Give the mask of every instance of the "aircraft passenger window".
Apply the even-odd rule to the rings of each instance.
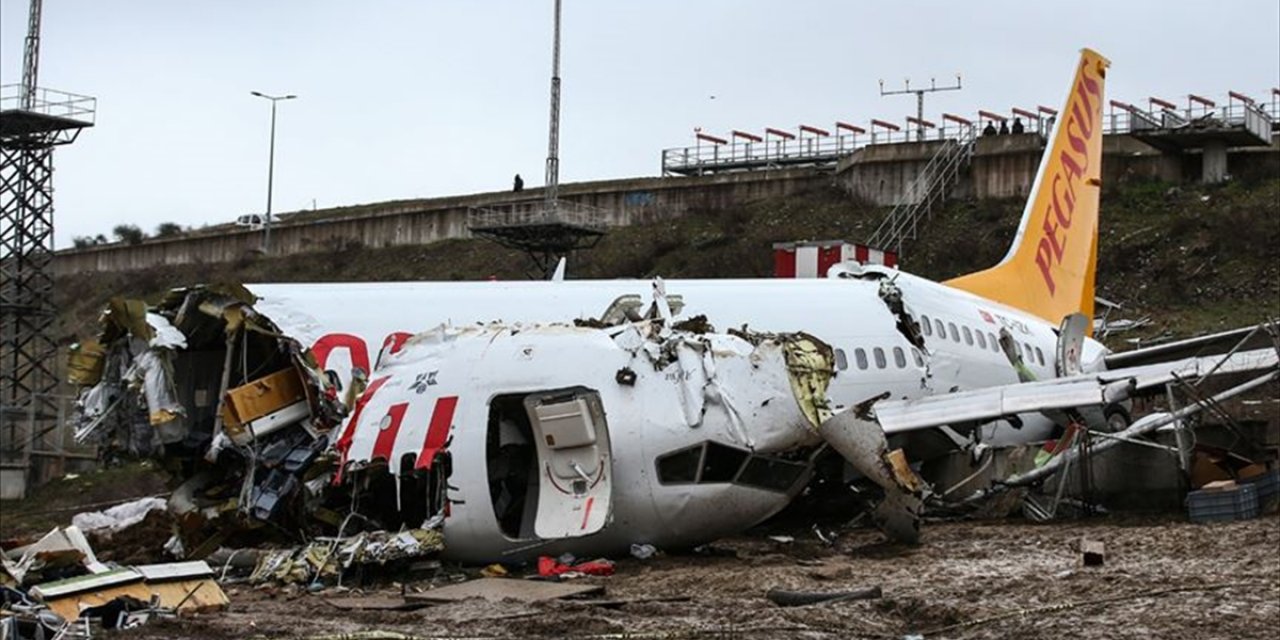
[[[918,349],[913,348],[911,352],[916,365],[919,367],[924,367],[924,362],[923,357],[921,353]]]
[[[1024,352],[1024,356],[1027,364],[1034,364],[1034,354],[1032,348],[1029,343],[1023,343]]]
[[[946,331],[944,327],[943,322],[935,319],[935,325],[936,331],[939,337],[945,339],[946,335]]]
[[[862,348],[855,348],[855,359],[858,369],[863,370],[868,369],[868,361],[866,351]]]
[[[1036,347],[1035,350],[1037,362],[1043,367],[1045,364],[1043,353],[1039,347]]]
[[[882,348],[876,347],[873,351],[874,356],[877,368],[882,369],[887,368],[887,362],[885,353]]]
[[[978,345],[983,350],[987,349],[987,341],[984,332],[980,331],[975,331]]]
[[[968,326],[963,327],[963,332],[965,343],[970,346],[974,345],[974,341],[972,333]]]
[[[895,363],[898,368],[905,368],[907,363],[905,353],[901,347],[894,347],[893,351]]]
[[[994,334],[988,332],[989,343],[993,351],[999,353],[1000,349],[998,341]]]
[[[848,369],[848,364],[847,357],[843,349],[837,348],[834,351],[837,370],[842,371]]]
[[[953,323],[948,323],[951,338],[954,342],[959,343],[960,339],[959,333],[955,324]]]
[[[791,488],[807,468],[806,464],[765,456],[752,456],[737,479],[734,483],[768,490],[784,492]]]
[[[921,316],[921,324],[923,333],[927,337],[932,336],[932,326],[930,321],[927,316]]]
[[[717,483],[730,482],[735,478],[749,454],[744,450],[708,441],[706,454],[703,459],[702,470],[698,483]]]
[[[702,459],[703,445],[694,446],[661,456],[657,460],[657,468],[659,481],[663,484],[683,484],[696,482]]]

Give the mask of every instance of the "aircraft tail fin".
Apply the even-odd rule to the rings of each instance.
[[[949,280],[944,284],[1023,310],[1056,325],[1073,312],[1093,316],[1102,148],[1102,111],[1106,70],[1110,62],[1093,50],[1083,49],[1065,105],[1057,117],[1009,254],[996,266]]]

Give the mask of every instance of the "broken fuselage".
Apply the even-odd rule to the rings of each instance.
[[[743,529],[779,511],[804,485],[810,470],[809,456],[820,440],[815,428],[826,412],[825,386],[831,371],[831,352],[818,342],[798,336],[760,336],[753,342],[738,336],[663,330],[661,324],[643,322],[602,329],[558,325],[441,327],[411,338],[386,352],[336,444],[341,457],[336,483],[350,483],[363,495],[370,495],[368,484],[394,477],[394,503],[367,511],[380,522],[416,527],[436,514],[441,514],[446,556],[469,562],[515,561],[542,554],[616,554],[637,543],[673,548],[693,546]],[[811,367],[797,364],[799,345],[806,345]],[[443,486],[443,496],[429,489]]]

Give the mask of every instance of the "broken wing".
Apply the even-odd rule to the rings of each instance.
[[[1215,356],[1191,357],[1164,363],[1122,368],[1036,382],[1019,383],[907,400],[883,400],[873,405],[875,417],[887,435],[947,425],[985,422],[1017,414],[1109,405],[1163,386],[1178,379],[1196,380],[1200,377],[1274,368],[1280,363],[1276,349],[1268,348],[1234,353],[1227,357]]]

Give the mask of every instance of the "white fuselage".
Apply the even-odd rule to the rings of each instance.
[[[895,327],[896,320],[879,296],[879,281],[863,279],[765,279],[667,280],[666,293],[683,301],[682,318],[704,315],[718,331],[747,326],[759,332],[808,332],[842,352],[830,393],[837,410],[887,392],[898,399],[1015,383],[1018,376],[998,346],[990,343],[1004,326],[1014,337],[1032,374],[1041,379],[1055,376],[1056,327],[1034,316],[908,273],[871,267],[896,278],[907,311],[924,326],[925,353],[915,359],[912,345]],[[346,384],[353,361],[374,364],[383,345],[394,334],[412,334],[443,324],[560,322],[599,317],[621,296],[635,296],[647,307],[652,297],[652,283],[641,279],[549,282],[421,282],[246,285],[261,298],[255,307],[308,347],[337,335],[349,336],[323,358],[322,367],[336,371]],[[1089,339],[1082,360],[1087,365],[1106,351],[1100,343]],[[1008,435],[1025,442],[1027,435],[999,431],[984,434],[998,445]],[[876,350],[883,354],[883,367]]]
[[[586,553],[617,552],[633,541],[661,546],[694,544],[754,525],[785,506],[795,491],[769,491],[732,484],[668,485],[653,476],[655,456],[708,439],[733,444],[733,438],[723,425],[701,430],[665,427],[675,419],[619,395],[613,380],[621,355],[603,350],[597,362],[556,367],[544,360],[531,369],[515,362],[496,368],[489,353],[481,371],[452,392],[459,396],[450,452],[454,460],[451,483],[460,502],[446,521],[447,554],[468,561],[490,561],[564,550]],[[684,303],[676,319],[705,315],[718,332],[745,326],[759,332],[806,332],[836,350],[836,375],[827,391],[836,411],[887,393],[895,400],[1018,382],[1017,373],[994,341],[1003,327],[1015,338],[1029,370],[1040,379],[1054,376],[1055,328],[1033,316],[909,274],[886,270],[901,292],[906,311],[927,328],[921,352],[897,328],[897,318],[880,297],[880,282],[873,279],[750,280],[694,280],[665,282],[667,295]],[[254,306],[288,334],[309,346],[328,341],[321,365],[348,380],[352,363],[375,363],[382,346],[398,334],[416,333],[444,324],[561,322],[599,317],[622,296],[635,296],[645,309],[652,299],[653,282],[638,281],[304,284],[248,285],[262,299]],[[488,402],[498,394],[577,385],[600,388],[609,415],[614,474],[613,523],[592,536],[554,541],[507,535],[498,528],[489,496],[483,426],[490,420]],[[1044,439],[1053,425],[1040,415],[1029,415],[1018,430],[1004,421],[985,426],[982,441],[996,445]],[[1090,362],[1104,349],[1089,339],[1083,361]],[[432,408],[424,406],[409,424],[426,425]],[[422,402],[431,402],[442,390],[433,388]],[[912,439],[897,442],[912,453]],[[644,413],[645,419],[614,419]]]

